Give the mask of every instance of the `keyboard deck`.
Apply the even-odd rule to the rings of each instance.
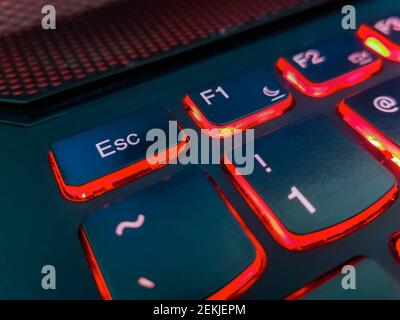
[[[263,33],[208,55],[201,51],[196,62],[188,63],[132,86],[85,101],[31,126],[0,123],[0,139],[2,147],[1,185],[0,264],[0,298],[91,299],[101,298],[86,257],[79,234],[82,223],[97,260],[107,272],[106,282],[112,279],[110,291],[123,298],[185,298],[181,283],[177,283],[173,295],[161,287],[159,296],[148,293],[162,282],[146,277],[124,279],[124,273],[116,274],[113,264],[126,265],[122,270],[128,270],[138,258],[142,265],[140,271],[145,270],[144,256],[151,261],[151,271],[159,276],[169,274],[153,267],[162,264],[157,258],[158,238],[163,247],[163,258],[174,259],[182,271],[190,269],[192,273],[183,279],[197,281],[195,290],[187,291],[187,298],[206,298],[212,296],[207,290],[214,288],[218,298],[229,298],[227,291],[219,290],[211,280],[223,286],[228,284],[223,272],[208,269],[212,254],[219,256],[217,263],[224,270],[224,252],[231,263],[225,274],[237,275],[241,264],[245,265],[255,260],[259,269],[266,268],[240,295],[240,299],[268,299],[299,298],[310,292],[309,298],[324,298],[334,291],[333,285],[317,286],[315,281],[335,279],[335,270],[350,262],[362,266],[360,273],[374,283],[400,283],[400,263],[395,256],[393,235],[400,231],[400,200],[390,201],[396,194],[394,189],[400,178],[400,170],[392,149],[367,139],[367,131],[353,130],[355,120],[346,120],[347,111],[337,106],[344,100],[348,109],[360,111],[359,103],[371,96],[389,95],[378,90],[379,84],[400,76],[400,63],[377,56],[366,57],[366,61],[343,67],[340,58],[326,70],[305,75],[314,83],[327,81],[337,73],[352,74],[351,78],[342,78],[338,92],[305,89],[281,70],[284,77],[277,71],[276,62],[283,57],[293,64],[289,57],[316,43],[329,55],[339,56],[359,43],[355,30],[343,31],[341,24],[340,6],[317,17],[310,14],[304,20],[264,29]],[[356,150],[352,156],[355,163],[349,163],[340,185],[343,195],[338,199],[329,198],[330,190],[317,190],[316,209],[326,206],[331,211],[340,211],[334,222],[349,221],[351,211],[358,212],[351,199],[362,197],[365,209],[382,198],[386,199],[365,224],[356,226],[348,223],[345,230],[331,229],[331,240],[315,246],[315,239],[303,237],[301,246],[292,246],[290,241],[281,241],[255,210],[221,165],[168,165],[85,201],[71,201],[62,196],[48,160],[48,153],[57,149],[56,158],[72,143],[68,139],[75,136],[79,142],[81,133],[142,112],[149,106],[160,104],[170,111],[183,128],[200,129],[181,103],[187,92],[221,79],[229,79],[248,70],[264,70],[275,75],[279,85],[292,94],[294,103],[282,113],[255,127],[256,140],[273,146],[275,138],[293,135],[297,130],[315,140],[315,144],[294,150],[297,139],[291,140],[292,148],[287,151],[281,146],[276,149],[286,153],[289,161],[271,162],[273,175],[283,171],[285,179],[272,180],[274,193],[263,189],[256,177],[249,180],[253,190],[264,193],[265,199],[269,199],[287,228],[289,237],[317,231],[334,223],[323,219],[317,221],[307,215],[307,226],[297,219],[280,216],[279,208],[293,210],[295,192],[301,190],[302,181],[315,179],[316,190],[322,178],[309,174],[315,170],[309,163],[313,154],[322,162],[320,154],[306,149],[320,148],[321,152],[335,156],[335,152]],[[144,234],[137,235],[142,247],[131,251],[125,245],[114,251],[107,246],[121,239],[107,239],[99,219],[110,219],[104,211],[116,209],[123,219],[123,209],[127,202],[139,203],[143,210],[159,208],[151,203],[151,189],[171,197],[163,202],[178,209],[170,214],[188,211],[192,217],[177,221],[165,220],[166,229],[156,223],[154,235]],[[201,199],[208,214],[214,200],[222,207],[221,198],[211,192],[212,187],[198,177],[190,178],[200,169],[208,174],[238,214],[250,237],[235,238],[231,243],[243,253],[239,260],[224,240],[224,236],[233,238],[241,232],[236,220],[219,221],[221,230],[228,226],[232,228],[220,234],[206,227],[213,218],[206,214],[197,221],[202,210]],[[400,3],[395,0],[377,1],[370,0],[356,2],[358,24],[371,23],[400,12]],[[388,121],[373,112],[362,112],[362,118],[396,143],[395,121]],[[43,290],[40,284],[42,265],[55,265],[57,272],[57,290]],[[167,177],[197,184],[188,187],[180,199],[177,191],[164,186]],[[192,249],[197,252],[204,250],[200,243],[213,248],[204,257],[210,261],[192,259],[196,266],[185,265]],[[168,247],[168,234],[185,237],[183,223],[188,223],[185,247]],[[285,207],[277,196],[281,189],[290,192],[290,186],[294,196]],[[341,174],[328,165],[322,167],[326,176],[338,178]],[[235,115],[211,114],[223,124],[234,119]],[[394,284],[381,297],[397,298],[398,288]],[[150,291],[129,292],[128,281]],[[69,179],[79,185],[87,178],[70,174]],[[214,276],[202,282],[195,275],[204,276],[205,270]],[[266,252],[266,266],[258,261],[260,252]],[[325,144],[317,139],[323,137],[335,142]],[[173,271],[173,263],[165,264],[166,269]],[[174,288],[173,278],[164,282]],[[363,168],[356,167],[361,157]],[[301,60],[296,69],[302,73]],[[384,103],[382,112],[386,113],[388,107]],[[361,76],[354,76],[362,67]],[[311,214],[313,207],[305,206]],[[286,166],[293,165],[298,172]],[[333,41],[340,41],[340,45],[334,45]],[[356,50],[364,50],[361,44]]]

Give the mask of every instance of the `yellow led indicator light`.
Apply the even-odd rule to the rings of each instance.
[[[381,144],[379,140],[372,136],[368,136],[367,139],[371,144],[377,148],[382,151],[385,151],[385,147]]]
[[[365,42],[366,46],[367,46],[384,57],[388,57],[390,56],[390,52],[380,41],[375,38],[371,37],[369,37]]]

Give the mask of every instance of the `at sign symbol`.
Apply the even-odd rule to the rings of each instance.
[[[373,102],[374,107],[380,111],[387,113],[394,113],[400,110],[399,109],[397,102],[394,98],[387,96],[381,96],[376,98],[375,98]]]

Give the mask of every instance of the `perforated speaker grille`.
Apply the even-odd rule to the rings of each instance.
[[[312,2],[308,0],[220,0],[216,1],[206,0],[158,0],[136,1],[99,0],[0,0],[0,97],[14,99],[51,92],[69,85],[86,81],[142,63],[151,58],[172,53],[176,49],[195,44],[204,39],[221,37],[249,23],[276,16],[287,9]],[[56,9],[56,30],[43,30],[41,22],[43,15],[40,9],[50,2]]]

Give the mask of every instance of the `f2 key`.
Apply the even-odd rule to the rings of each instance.
[[[382,68],[382,61],[375,55],[364,48],[361,43],[356,42],[353,38],[344,37],[316,43],[299,50],[295,53],[286,57],[280,58],[277,63],[277,67],[284,77],[301,92],[311,97],[320,98],[330,95],[340,90],[357,84],[367,79],[377,72]]]

